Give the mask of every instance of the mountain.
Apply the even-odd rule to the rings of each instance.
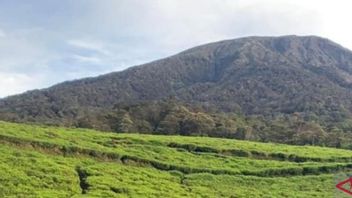
[[[222,41],[199,46],[182,52],[173,56],[142,65],[133,67],[120,72],[116,72],[96,77],[62,83],[46,89],[30,91],[25,93],[0,100],[0,118],[6,120],[32,122],[40,122],[70,125],[76,120],[83,116],[92,116],[98,112],[102,115],[110,110],[128,106],[161,101],[171,98],[179,104],[187,105],[191,108],[195,106],[200,107],[202,112],[214,111],[224,113],[234,113],[246,116],[262,116],[266,118],[272,118],[282,115],[291,115],[299,111],[305,120],[318,120],[321,125],[341,122],[351,117],[352,103],[352,52],[345,48],[327,39],[314,36],[282,36],[280,37],[249,37]]]

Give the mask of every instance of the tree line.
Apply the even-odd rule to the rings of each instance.
[[[200,106],[183,104],[174,100],[164,100],[162,101],[148,102],[131,105],[117,105],[110,111],[91,114],[84,114],[73,123],[73,127],[93,128],[101,130],[118,132],[147,133],[170,135],[203,136],[219,137],[268,142],[303,145],[314,145],[327,146],[341,148],[352,148],[351,140],[352,120],[346,119],[339,122],[328,123],[324,121],[313,119],[316,118],[309,113],[301,112],[297,112],[290,114],[281,114],[270,117],[265,117],[261,115],[254,115],[248,116],[237,113],[227,113],[216,111],[206,111]]]

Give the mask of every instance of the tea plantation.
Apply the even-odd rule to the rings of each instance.
[[[0,197],[303,197],[323,197],[344,196],[343,192],[339,192],[335,188],[337,175],[344,179],[352,169],[352,151],[339,149],[308,146],[298,146],[242,141],[216,138],[149,135],[118,133],[105,133],[92,130],[63,128],[44,126],[19,124],[0,122]]]

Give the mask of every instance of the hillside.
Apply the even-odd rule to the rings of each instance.
[[[62,83],[46,89],[32,91],[0,100],[0,119],[9,121],[46,123],[67,126],[75,126],[114,131],[129,131],[156,132],[166,134],[182,134],[186,131],[198,134],[203,130],[206,135],[226,137],[240,136],[244,139],[267,140],[289,143],[311,143],[294,140],[294,134],[298,134],[297,129],[289,128],[292,132],[292,139],[284,140],[259,136],[265,132],[264,128],[275,130],[271,125],[276,120],[286,116],[284,125],[299,115],[298,119],[305,122],[313,122],[321,127],[324,132],[330,132],[337,127],[339,131],[347,133],[352,129],[351,113],[352,105],[350,98],[352,97],[352,52],[329,40],[313,36],[283,36],[281,37],[250,37],[211,43],[190,49],[170,57],[118,72],[91,78]],[[178,120],[174,123],[187,123],[183,118],[188,116],[168,115],[172,112],[179,112],[184,106],[193,115],[199,112],[205,113],[192,120],[204,120],[211,125],[202,127],[186,127],[177,125],[176,129],[168,125],[160,126],[171,119]],[[259,117],[259,124],[238,123],[231,117],[227,123],[235,122],[235,124],[217,124],[218,120],[223,120],[223,113],[241,115],[243,120],[253,117]],[[170,99],[181,107],[168,108],[168,112],[162,112],[161,103]],[[232,135],[244,129],[255,135]],[[156,109],[156,116],[150,118],[151,109]]]
[[[352,151],[347,150],[308,146],[294,146],[202,137],[165,136],[131,134],[101,133],[93,130],[60,128],[32,125],[16,124],[0,122],[0,160],[1,172],[0,197],[50,197],[54,196],[61,197],[168,197],[224,197],[329,197],[343,192],[336,192],[334,183],[336,179],[345,180],[352,167]]]

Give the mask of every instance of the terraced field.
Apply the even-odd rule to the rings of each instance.
[[[71,129],[0,122],[0,197],[323,197],[344,196],[335,189],[337,174],[343,180],[352,169],[352,151],[328,148],[307,146],[294,146],[202,137],[163,136],[149,135],[105,133],[82,129]]]

